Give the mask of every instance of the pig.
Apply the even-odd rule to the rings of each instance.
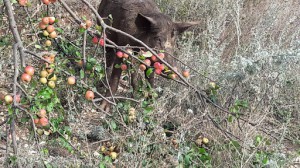
[[[112,20],[106,19],[104,20],[106,24],[110,25],[115,28],[125,32],[140,40],[150,47],[160,50],[163,50],[167,53],[172,54],[175,44],[175,39],[177,35],[182,33],[190,27],[199,24],[198,22],[173,22],[171,18],[161,12],[156,4],[153,0],[102,0],[97,11],[102,18],[112,17]],[[113,69],[109,81],[109,85],[111,88],[111,94],[109,90],[106,91],[106,98],[116,93],[118,86],[122,70],[119,68],[115,68],[115,65],[121,63],[122,59],[116,57],[114,49],[107,48],[106,59],[107,65],[108,67],[113,65]],[[106,37],[115,43],[120,46],[124,46],[128,45],[133,46],[141,46],[139,43],[125,36],[112,31],[106,31]],[[107,101],[103,100],[101,103],[100,108],[109,113],[110,107]],[[148,77],[146,77],[152,87],[154,86],[154,72]],[[164,60],[173,66],[173,61],[168,54],[164,54],[166,55]],[[135,88],[136,82],[132,80],[132,87]],[[135,79],[136,74],[132,74],[132,79]]]

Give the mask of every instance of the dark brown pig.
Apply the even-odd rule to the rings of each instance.
[[[161,12],[153,0],[102,0],[98,10],[101,17],[105,17],[112,16],[112,27],[119,29],[133,36],[142,41],[150,47],[160,50],[163,50],[172,55],[176,36],[192,26],[198,24],[195,22],[189,22],[185,23],[173,22],[171,18]],[[113,41],[118,45],[123,46],[127,45],[134,46],[140,46],[140,44],[125,36],[109,30],[106,34],[107,38]],[[109,83],[112,93],[114,95],[117,90],[122,70],[119,68],[113,68]],[[114,49],[107,48],[107,65],[110,66],[122,63],[122,59],[116,57]],[[106,111],[110,110],[108,102],[102,100],[101,108]],[[153,72],[148,79],[152,87],[154,84],[154,76]],[[172,66],[173,62],[170,56],[166,55],[165,60]],[[107,90],[106,97],[111,95],[109,90]],[[106,24],[110,25],[110,21],[106,19]],[[132,82],[134,88],[135,82]]]

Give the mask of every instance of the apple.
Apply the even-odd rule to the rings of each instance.
[[[54,68],[46,68],[46,71],[50,74],[54,72]]]
[[[88,100],[93,100],[95,96],[93,91],[89,90],[88,90],[85,95],[85,98]]]
[[[42,0],[42,1],[45,5],[49,5],[50,3],[50,1],[48,0]]]
[[[49,123],[47,118],[43,117],[39,119],[39,124],[44,127],[45,125],[46,127]]]
[[[86,23],[86,27],[87,29],[91,27],[92,25],[92,21],[88,20],[86,20],[85,25]]]
[[[19,0],[19,5],[24,6],[26,6],[27,2],[28,4],[27,0]]]
[[[116,55],[118,58],[122,58],[123,56],[123,52],[119,51],[117,51]]]
[[[136,115],[136,111],[135,108],[131,107],[130,109],[129,107],[128,114],[131,116],[135,116]]]
[[[162,71],[160,70],[162,69],[155,69],[155,73],[158,75],[160,75]]]
[[[55,58],[55,54],[50,54],[49,57],[51,58]]]
[[[39,123],[39,119],[37,118],[35,118],[34,121],[35,124],[38,124]]]
[[[49,32],[45,30],[43,31],[43,35],[47,37],[48,35],[49,37]]]
[[[121,64],[120,68],[124,71],[128,70],[127,69],[127,65],[125,64]]]
[[[39,23],[39,28],[42,29],[46,29],[47,25],[42,22]]]
[[[83,62],[84,61],[80,60],[76,62],[77,66],[82,67],[83,66]]]
[[[158,57],[161,59],[164,59],[165,55],[164,53],[158,53]]]
[[[46,110],[45,109],[41,109],[37,114],[40,118],[43,118],[47,116]]]
[[[159,68],[160,69],[163,71],[165,68],[164,64],[161,64]]]
[[[17,103],[20,103],[21,99],[21,95],[20,94],[16,94],[15,99]]]
[[[140,64],[139,68],[141,71],[145,71],[146,70],[146,66],[144,64]]]
[[[55,29],[53,25],[48,25],[46,30],[50,33],[52,33]]]
[[[55,82],[53,81],[49,81],[48,84],[49,87],[53,89],[54,87],[55,89]]]
[[[123,53],[123,58],[127,59],[128,57],[129,59],[129,55],[127,53]]]
[[[50,40],[46,40],[45,43],[45,45],[48,47],[52,45],[50,44],[52,44]]]
[[[154,55],[152,55],[151,58],[152,61],[154,62],[158,61],[157,57]]]
[[[150,66],[151,65],[151,61],[149,59],[145,59],[144,62],[147,66]]]
[[[45,25],[49,24],[49,18],[48,17],[44,17],[43,19],[42,17],[41,23],[43,23]]]
[[[25,83],[29,83],[30,82],[32,77],[28,74],[27,73],[23,73],[21,76],[21,80]]]
[[[74,85],[76,81],[75,77],[74,76],[70,76],[69,78],[68,76],[67,83],[70,85]]]
[[[54,31],[50,33],[49,36],[51,38],[56,38],[57,36],[57,35],[56,31]]]
[[[13,101],[13,97],[10,95],[6,95],[4,98],[5,103],[7,104],[11,104]]]
[[[92,39],[92,41],[95,45],[96,44],[98,43],[98,39],[95,35]]]
[[[99,42],[100,46],[104,46],[105,42],[103,38],[100,38]]]
[[[172,80],[176,79],[177,75],[173,73],[168,75],[170,79],[174,79]]]
[[[100,150],[102,153],[106,151],[106,147],[105,146],[101,146],[100,149]]]
[[[153,66],[154,66],[155,69],[160,69],[161,64],[159,62],[155,62]]]
[[[216,88],[216,83],[214,82],[210,82],[209,84],[212,88]]]
[[[35,75],[34,74],[34,68],[31,66],[26,66],[24,70],[25,72],[26,73],[31,76]]]
[[[113,160],[115,160],[117,157],[117,153],[115,152],[111,152],[110,155]]]
[[[48,80],[53,81],[57,81],[57,76],[55,74]]]
[[[49,19],[49,24],[54,24],[55,20],[55,17],[48,17]]]
[[[186,78],[190,76],[190,75],[188,70],[184,70],[182,73],[182,75]]]
[[[39,80],[42,84],[46,84],[47,83],[47,79],[44,77],[40,78]]]
[[[202,141],[204,144],[208,144],[209,142],[208,138],[205,138],[205,136],[202,140]]]

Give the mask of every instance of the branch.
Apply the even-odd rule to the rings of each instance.
[[[23,44],[19,33],[17,29],[17,25],[14,17],[13,12],[12,6],[10,0],[4,0],[4,4],[7,10],[9,22],[9,26],[11,31],[12,31],[14,39],[16,44],[18,44],[18,49],[20,53],[21,64],[23,68],[24,66],[25,68],[25,56]]]

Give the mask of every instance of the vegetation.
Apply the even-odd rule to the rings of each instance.
[[[244,0],[237,1],[227,0],[221,2],[214,0],[156,0],[162,11],[178,21],[194,20],[202,22],[196,28],[183,34],[177,42],[176,57],[181,61],[177,61],[178,73],[183,75],[190,85],[188,86],[175,81],[182,81],[173,71],[164,78],[159,76],[165,68],[157,64],[148,73],[159,71],[156,76],[158,83],[156,89],[151,89],[142,77],[148,63],[140,63],[132,62],[132,54],[145,61],[154,54],[126,51],[116,54],[123,57],[124,61],[119,67],[123,70],[121,85],[115,98],[115,104],[111,113],[105,113],[98,107],[107,86],[105,60],[103,56],[103,46],[107,45],[101,35],[103,29],[95,24],[97,19],[86,4],[81,1],[66,1],[68,5],[77,17],[73,18],[61,4],[61,0],[55,1],[20,0],[11,2],[25,54],[22,61],[22,53],[15,48],[15,35],[9,25],[9,12],[1,12],[0,23],[0,81],[1,143],[1,167],[182,167],[295,167],[299,166],[300,145],[299,108],[300,96],[299,35],[299,2],[275,0],[271,2]],[[133,93],[130,83],[130,71],[138,71],[140,77],[138,93]],[[0,1],[0,11],[7,11],[7,5]],[[100,2],[91,0],[90,2],[95,8]],[[205,93],[205,97],[195,93],[195,89]],[[135,94],[135,99],[130,97]]]

